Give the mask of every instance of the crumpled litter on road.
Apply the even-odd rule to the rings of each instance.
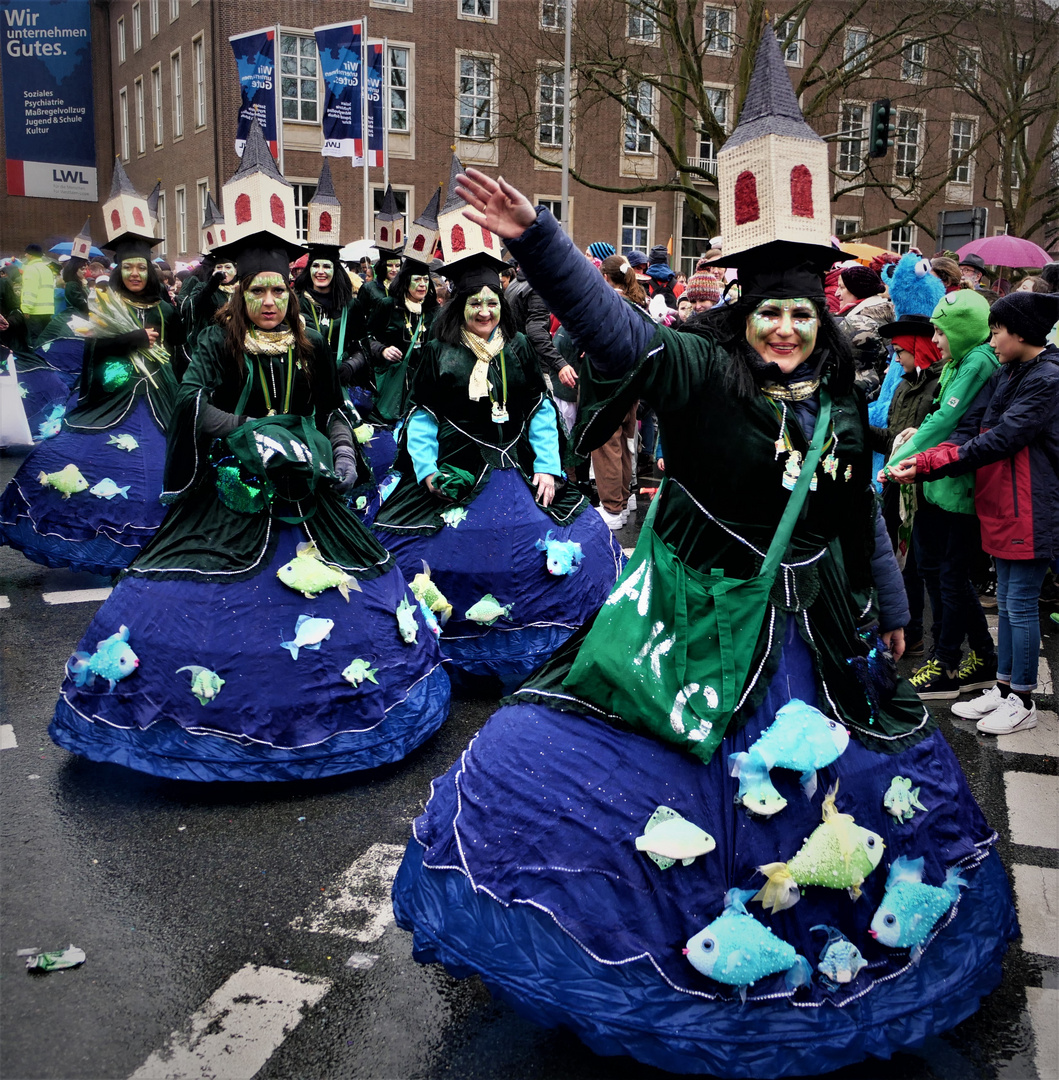
[[[26,965],[28,970],[46,972],[56,970],[76,967],[85,962],[86,958],[85,952],[71,943],[65,950],[59,950],[48,952],[39,952],[33,950],[34,955],[27,956]],[[20,956],[26,951],[22,950]]]

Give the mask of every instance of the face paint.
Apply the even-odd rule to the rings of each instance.
[[[253,278],[245,295],[246,309],[251,321],[260,329],[273,330],[282,322],[286,314],[289,301],[289,293],[287,285],[281,275],[273,273],[260,273]]]
[[[466,329],[479,337],[488,338],[499,323],[500,315],[500,299],[490,288],[483,288],[466,300],[464,312],[464,321]]]
[[[318,289],[325,289],[331,285],[334,275],[334,268],[333,263],[329,260],[320,259],[312,262],[310,272],[314,287]]]
[[[429,286],[429,275],[412,275],[409,280],[408,296],[417,301],[422,300],[426,296]]]
[[[216,265],[216,270],[222,274],[224,284],[231,284],[234,280],[236,276],[236,268],[233,262],[228,261],[226,262],[221,262]]]
[[[132,293],[138,293],[143,291],[147,283],[148,264],[144,258],[133,258],[121,261],[121,278],[126,289]]]
[[[386,266],[387,280],[391,281],[396,277],[401,265],[401,260],[397,259],[398,260],[387,260]]]
[[[765,361],[774,363],[785,373],[791,373],[810,356],[815,347],[819,325],[819,319],[815,305],[806,298],[789,299],[767,299],[758,304],[747,320],[746,339]]]

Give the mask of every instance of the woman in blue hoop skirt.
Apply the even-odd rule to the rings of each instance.
[[[351,415],[344,406],[333,357],[321,337],[288,316],[287,250],[265,248],[239,254],[240,281],[225,320],[204,332],[197,343],[175,413],[167,460],[168,515],[157,535],[101,607],[68,667],[49,733],[58,744],[80,755],[167,777],[205,781],[312,779],[396,762],[431,735],[448,715],[449,687],[436,642],[393,559],[344,506],[343,494],[355,485],[359,469]]]
[[[173,307],[165,300],[158,270],[151,261],[150,243],[136,239],[117,242],[109,290],[114,299],[109,326],[85,339],[77,404],[64,414],[42,416],[34,432],[39,435],[44,420],[59,421],[62,429],[32,450],[0,498],[0,540],[16,548],[37,563],[107,575],[116,574],[131,562],[160,525],[166,510],[160,502],[165,458],[165,434],[183,367],[181,323]],[[72,464],[83,479],[73,491],[64,491],[40,479],[60,472]],[[53,341],[48,350],[63,354],[82,348],[80,341]]]
[[[760,629],[742,699],[711,756],[682,738],[692,687],[655,736],[630,709],[618,716],[575,675],[588,661],[629,649],[629,641],[599,640],[590,623],[527,681],[487,723],[448,773],[435,780],[393,888],[398,924],[412,931],[415,957],[443,964],[456,975],[479,974],[492,991],[540,1024],[568,1026],[600,1054],[625,1054],[675,1072],[751,1077],[815,1074],[912,1047],[966,1019],[1000,980],[1002,955],[1017,929],[1008,883],[988,827],[948,745],[908,684],[887,677],[879,646],[865,632],[875,578],[883,640],[899,656],[906,613],[891,553],[875,522],[862,400],[854,391],[851,358],[826,311],[819,267],[768,254],[739,266],[744,299],[688,334],[654,327],[613,295],[544,210],[535,211],[515,189],[472,171],[460,181],[471,219],[500,233],[540,294],[590,354],[608,365],[581,373],[590,419],[580,435],[579,451],[608,436],[632,399],[653,402],[666,440],[667,480],[611,605],[649,604],[642,574],[652,572],[657,593],[672,562],[680,563],[680,580],[754,576],[786,503],[784,467],[804,456],[825,392],[831,403],[828,442]],[[736,804],[741,781],[730,774],[732,755],[748,751],[789,701],[814,705],[850,731],[845,752],[818,770],[816,793],[801,789],[798,773],[773,766],[770,781],[787,805],[765,817]],[[828,801],[886,847],[853,896],[847,889],[803,883],[798,902],[774,912],[750,898],[766,881],[758,867],[789,862],[826,819]],[[887,945],[879,929],[889,870],[899,858],[922,859],[922,883],[937,887],[958,875],[964,882],[915,949]],[[725,900],[808,961],[809,982],[788,982],[784,970],[740,980],[725,973],[757,952],[754,944],[730,944]],[[660,807],[707,831],[717,847],[665,868],[646,856]],[[716,980],[688,961],[692,939],[708,926],[727,958]],[[883,802],[897,776],[911,779],[923,808],[895,819]],[[832,942],[857,948],[860,959],[840,970],[824,957]],[[629,633],[690,635],[696,627],[635,626]],[[646,713],[653,679],[635,682]],[[643,560],[642,551],[669,552],[662,561]]]
[[[436,319],[434,338],[426,344],[411,394],[411,409],[397,463],[402,478],[377,515],[374,528],[408,577],[429,568],[432,580],[454,609],[439,638],[456,685],[471,694],[511,690],[576,630],[606,597],[624,563],[620,548],[597,513],[582,513],[590,506],[573,484],[555,485],[562,472],[557,414],[545,388],[532,346],[513,326],[495,267],[476,255],[449,271],[458,276],[456,293]],[[567,573],[549,572],[549,544],[579,545]]]

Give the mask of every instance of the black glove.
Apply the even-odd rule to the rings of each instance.
[[[339,494],[345,495],[352,491],[356,484],[358,475],[355,450],[348,446],[341,446],[334,450],[334,471],[337,477],[336,490]]]

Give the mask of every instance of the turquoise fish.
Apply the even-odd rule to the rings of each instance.
[[[817,969],[822,975],[821,981],[827,990],[834,991],[841,985],[851,983],[867,964],[858,948],[849,941],[847,937],[834,927],[822,924],[811,928],[811,932],[822,931],[827,934],[827,941],[821,951]]]
[[[448,526],[455,528],[467,518],[469,512],[463,507],[455,506],[447,509],[440,514],[441,520]]]
[[[128,498],[128,492],[131,485],[118,486],[116,482],[108,477],[101,480],[89,489],[90,494],[109,500],[119,495],[127,500]]]
[[[62,500],[69,499],[71,495],[85,490],[89,487],[89,483],[74,463],[69,463],[62,469],[52,473],[39,472],[38,479],[42,486],[49,486],[61,493]]]
[[[925,811],[929,809],[923,805],[918,798],[920,790],[919,786],[912,788],[912,779],[895,775],[883,797],[883,805],[886,810],[899,821],[907,822],[913,818],[916,809]]]
[[[747,912],[745,905],[754,893],[732,888],[726,895],[723,913],[688,940],[683,951],[690,963],[702,974],[718,982],[738,987],[741,999],[745,1001],[747,987],[764,977],[786,971],[786,983],[789,989],[808,984],[811,979],[811,966],[790,944],[779,938]]]
[[[379,681],[375,678],[378,669],[369,666],[369,662],[361,658],[355,658],[342,672],[342,678],[355,687],[359,687],[365,680],[377,685]]]
[[[198,665],[188,665],[177,669],[177,673],[188,671],[191,675],[190,692],[199,700],[200,704],[204,706],[217,697],[226,680],[222,679],[216,672],[206,667]]]
[[[418,603],[420,611],[427,629],[434,637],[440,637],[442,632],[441,624],[433,611],[429,608],[424,600],[420,599]]]
[[[58,434],[62,426],[62,421],[66,411],[65,405],[60,403],[53,406],[49,413],[39,426],[38,433],[39,438],[44,439],[50,438]]]
[[[350,589],[362,591],[353,577],[325,562],[313,540],[297,544],[295,557],[278,569],[277,576],[283,584],[309,598],[313,598],[329,588],[336,588],[348,603]]]
[[[302,614],[297,618],[294,640],[281,642],[281,647],[288,649],[293,659],[297,660],[300,649],[319,650],[323,641],[329,638],[331,631],[335,625],[333,619],[314,617]]]
[[[465,612],[465,618],[483,625],[491,625],[501,617],[509,618],[514,604],[503,605],[491,594],[487,593],[477,602]]]
[[[555,576],[573,575],[579,571],[581,561],[583,556],[581,544],[575,541],[567,540],[562,541],[553,539],[553,531],[549,529],[544,539],[538,539],[535,544],[536,549],[545,553],[546,559],[546,568],[548,573]]]
[[[707,854],[715,849],[716,843],[713,837],[669,807],[660,805],[650,817],[644,829],[644,833],[635,839],[636,850],[645,852],[663,871],[680,861],[685,866],[692,864],[696,857]]]
[[[415,612],[418,607],[418,600],[416,605],[412,605],[405,595],[395,610],[399,633],[403,641],[408,644],[417,644],[418,625],[415,619]]]
[[[92,685],[96,676],[106,679],[112,692],[117,682],[132,674],[139,665],[139,659],[129,644],[129,629],[123,624],[117,632],[98,642],[95,651],[90,654],[82,651],[74,652],[66,665],[68,674],[73,678],[77,686]]]
[[[139,448],[139,444],[135,437],[127,433],[112,435],[107,439],[107,444],[116,446],[118,449],[131,452]]]
[[[955,868],[949,867],[943,884],[939,887],[922,883],[923,858],[909,859],[900,855],[891,866],[887,879],[886,890],[870,925],[870,934],[883,945],[893,948],[910,948],[912,962],[918,962],[923,951],[922,945],[938,921],[958,898],[960,888],[968,885]]]

